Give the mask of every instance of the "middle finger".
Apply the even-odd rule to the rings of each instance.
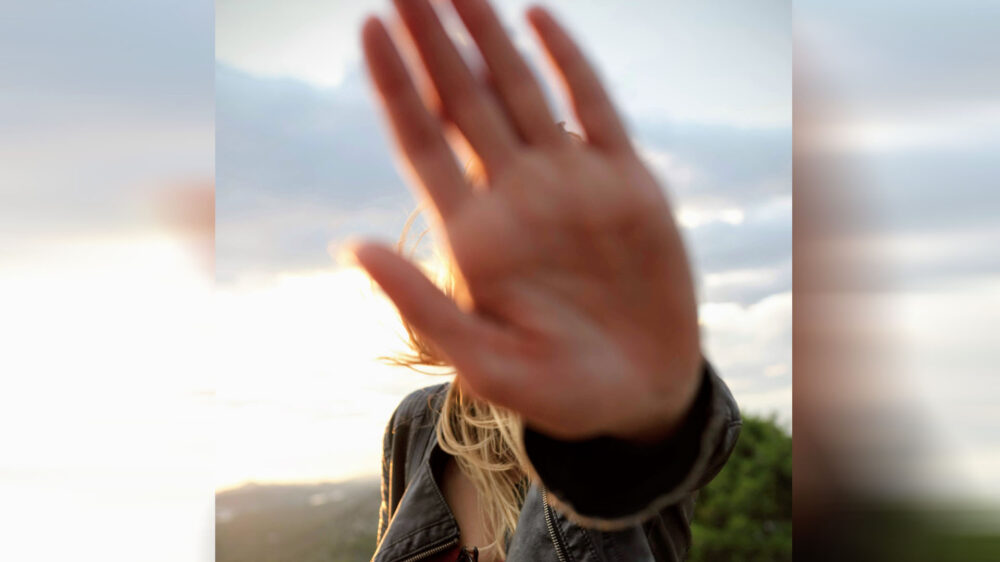
[[[458,128],[481,159],[488,176],[495,174],[511,157],[518,143],[517,138],[508,121],[495,101],[488,96],[483,87],[475,78],[449,37],[428,0],[393,0],[410,34],[442,102],[446,115]]]

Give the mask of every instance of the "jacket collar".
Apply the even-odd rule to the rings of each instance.
[[[419,467],[408,485],[384,534],[372,562],[393,562],[406,559],[438,547],[446,548],[449,544],[458,545],[460,534],[458,525],[435,479],[432,463],[438,445],[432,434],[424,450]]]

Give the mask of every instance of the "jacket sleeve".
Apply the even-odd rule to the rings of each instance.
[[[584,526],[606,530],[618,529],[648,520],[691,499],[696,491],[708,483],[723,467],[735,445],[742,422],[734,399],[725,384],[706,361],[702,370],[702,381],[694,403],[678,430],[669,439],[650,445],[640,445],[610,437],[601,437],[578,442],[559,441],[526,427],[524,435],[526,453],[536,475],[553,497],[553,504],[570,519]]]

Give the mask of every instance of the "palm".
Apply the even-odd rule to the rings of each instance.
[[[383,28],[373,21],[365,27],[366,56],[403,151],[411,164],[423,193],[431,199],[470,298],[462,309],[432,286],[412,265],[383,247],[367,244],[356,251],[359,260],[386,291],[410,323],[441,350],[457,368],[461,383],[482,397],[520,412],[530,424],[559,437],[583,437],[606,433],[635,437],[668,429],[691,402],[699,359],[696,312],[685,254],[661,191],[633,150],[599,83],[568,37],[543,11],[532,12],[532,24],[565,77],[589,142],[575,144],[555,127],[539,90],[488,7],[480,0],[454,0],[493,74],[503,106],[484,93],[461,62],[425,0],[401,0],[396,2],[442,99],[444,112],[476,149],[486,173],[486,189],[476,191],[465,182],[441,136],[441,124],[426,111]]]

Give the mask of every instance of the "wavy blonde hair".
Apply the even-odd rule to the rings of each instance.
[[[528,484],[528,467],[523,441],[523,422],[518,414],[462,392],[461,385],[453,383],[449,387],[435,428],[439,447],[454,458],[459,468],[471,481],[478,495],[483,526],[494,540],[480,550],[496,550],[499,559],[506,558],[505,539],[514,533]],[[408,350],[382,360],[391,364],[405,367],[427,374],[426,368],[453,367],[403,318]],[[434,281],[450,297],[457,300],[467,293],[460,275],[450,260],[443,259],[445,266]],[[423,231],[408,248],[408,235],[423,208],[417,207],[407,220],[397,245],[397,251],[412,258],[427,231]]]

